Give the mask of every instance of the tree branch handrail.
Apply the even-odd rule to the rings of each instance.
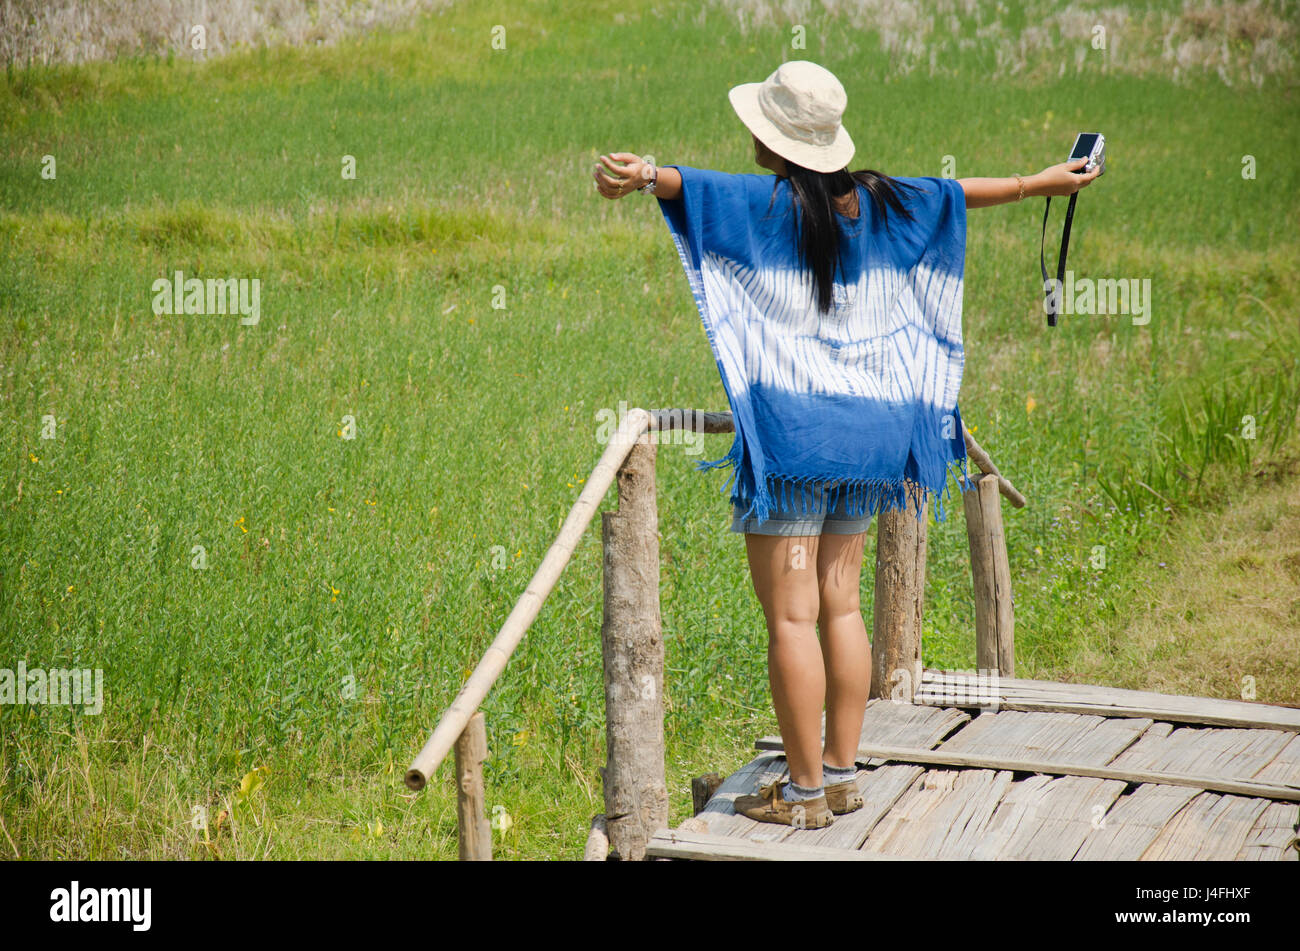
[[[590,475],[555,539],[528,585],[473,672],[444,714],[405,774],[406,785],[413,790],[423,789],[430,777],[443,761],[503,671],[507,661],[538,614],[544,601],[550,594],[615,478],[620,467],[640,437],[651,425],[651,415],[646,409],[634,408],[625,416]]]

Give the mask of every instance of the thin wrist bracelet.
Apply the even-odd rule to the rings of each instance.
[[[637,190],[647,194],[654,195],[657,182],[657,165],[653,166],[652,165],[653,173],[651,180]]]
[[[1017,179],[1019,186],[1019,194],[1018,201],[1022,201],[1024,196],[1024,181],[1020,175],[1017,174],[1013,176]]]

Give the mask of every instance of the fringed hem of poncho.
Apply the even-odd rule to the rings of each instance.
[[[797,476],[779,472],[767,472],[761,486],[741,487],[743,440],[738,436],[729,452],[720,459],[697,462],[697,470],[704,470],[732,466],[734,471],[720,491],[733,487],[730,500],[733,505],[750,503],[742,518],[756,517],[760,522],[768,520],[774,507],[790,508],[799,504],[802,514],[820,514],[834,510],[843,497],[846,512],[850,517],[875,516],[887,511],[908,511],[920,521],[927,501],[933,499],[935,520],[942,523],[947,519],[943,502],[951,490],[950,476],[955,478],[962,491],[973,489],[965,453],[946,462],[941,479],[925,483],[905,476],[894,479],[827,479]],[[825,489],[822,506],[816,506],[813,493],[819,485]]]

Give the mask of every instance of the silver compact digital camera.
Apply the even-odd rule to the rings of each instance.
[[[1097,133],[1079,133],[1067,161],[1074,161],[1081,158],[1087,158],[1087,163],[1083,167],[1074,171],[1081,174],[1089,172],[1100,166],[1101,170],[1098,175],[1104,174],[1105,164],[1105,140],[1104,135]]]
[[[1061,241],[1055,282],[1049,279],[1044,257],[1044,248],[1047,218],[1052,197],[1048,197],[1044,211],[1042,235],[1040,239],[1040,268],[1044,282],[1045,306],[1048,326],[1055,326],[1059,303],[1059,292],[1066,275],[1066,262],[1072,221],[1078,191],[1070,195]],[[1085,166],[1072,170],[1079,175],[1097,170],[1098,177],[1105,172],[1105,139],[1101,133],[1078,133],[1067,163],[1086,158]]]

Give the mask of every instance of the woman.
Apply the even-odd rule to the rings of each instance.
[[[969,179],[895,179],[871,170],[847,171],[854,145],[841,121],[847,97],[833,74],[812,62],[786,62],[763,82],[735,86],[728,97],[752,136],[756,163],[775,175],[731,175],[681,166],[654,166],[627,152],[602,157],[593,177],[599,194],[614,200],[638,190],[655,195],[670,227],[719,365],[738,432],[726,459],[737,471],[731,531],[744,534],[753,585],[766,617],[770,684],[790,777],[736,801],[736,811],[757,820],[817,829],[863,805],[855,780],[855,758],[871,680],[871,649],[859,603],[860,568],[872,513],[910,506],[920,515],[926,493],[942,490],[950,467],[965,460],[956,396],[963,364],[960,321],[966,209],[1076,192],[1100,172],[1077,173],[1084,160],[1052,166],[1036,175]],[[819,727],[825,703],[825,746]]]

